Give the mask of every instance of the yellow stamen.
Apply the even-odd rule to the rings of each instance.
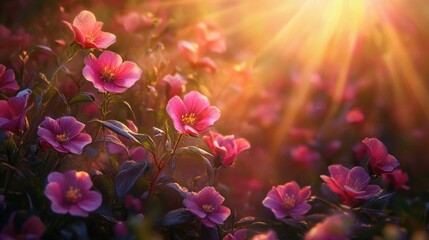
[[[60,134],[56,136],[56,140],[61,144],[64,144],[68,142],[69,141],[68,137],[66,133],[62,133],[64,134]]]
[[[113,81],[115,76],[114,69],[108,67],[104,67],[102,70],[101,75],[101,77],[100,77],[104,82],[109,83]]]
[[[72,186],[70,186],[68,191],[66,193],[66,200],[71,203],[75,203],[81,200],[82,196],[80,189],[76,188]]]
[[[208,204],[206,204],[202,206],[202,210],[206,213],[211,213],[215,210],[213,206]]]
[[[187,113],[183,115],[182,114],[182,118],[181,120],[183,124],[192,125],[194,124],[196,120],[195,113]]]
[[[296,200],[295,199],[294,195],[290,196],[287,193],[284,198],[283,206],[287,209],[289,209],[295,207]]]

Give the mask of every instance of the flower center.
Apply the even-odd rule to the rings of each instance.
[[[293,208],[295,205],[296,201],[294,195],[290,196],[287,193],[284,198],[283,205],[284,208],[289,209]]]
[[[80,201],[82,197],[82,195],[80,189],[76,188],[72,186],[70,186],[68,191],[66,193],[66,200],[70,203],[76,203]]]
[[[92,42],[90,43],[94,42],[95,38],[94,34],[92,32],[91,34],[85,35],[85,38],[87,42]]]
[[[192,125],[194,124],[196,120],[195,113],[187,113],[183,115],[182,114],[182,118],[181,120],[183,124]]]
[[[100,78],[106,83],[109,83],[113,81],[115,76],[114,69],[108,67],[105,67],[102,69],[101,76]]]
[[[64,134],[60,134],[56,136],[57,143],[58,141],[61,144],[66,144],[69,140],[67,134],[68,133],[62,133]]]
[[[213,206],[209,204],[206,204],[202,206],[202,210],[206,213],[211,213],[215,210]]]

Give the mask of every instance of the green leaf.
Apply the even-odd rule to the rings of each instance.
[[[135,122],[136,118],[135,114],[131,106],[128,102],[123,99],[119,97],[112,97],[110,101],[112,103],[118,103],[124,105],[127,109],[132,115],[133,120],[134,120]]]
[[[180,186],[178,183],[172,182],[165,184],[167,186],[174,189],[175,190],[183,197],[185,198],[188,192],[189,192],[187,188]]]
[[[177,150],[176,153],[178,155],[192,155],[197,156],[195,155],[206,156],[213,157],[213,155],[202,149],[195,146],[186,146],[188,147],[184,147]]]
[[[69,104],[72,105],[79,103],[95,102],[95,97],[92,95],[88,93],[82,92],[80,92],[70,100]]]
[[[135,137],[140,141],[140,145],[144,147],[146,149],[151,152],[154,152],[155,150],[155,144],[153,140],[149,135],[141,133],[133,133],[135,134],[131,134]]]
[[[120,167],[119,172],[116,177],[115,180],[115,185],[116,193],[118,197],[122,197],[132,188],[135,183],[144,173],[148,168],[148,162],[146,161],[140,161],[138,162],[130,160],[131,161],[125,161]]]
[[[30,47],[28,51],[29,53],[30,54],[35,51],[44,51],[54,55],[56,55],[56,54],[50,47],[43,45],[35,45],[31,47]]]
[[[97,119],[96,122],[98,122],[112,131],[122,136],[139,144],[139,145],[143,144],[133,135],[136,134],[136,133],[131,130],[124,124],[123,123],[116,120],[107,120],[105,121]]]
[[[158,221],[158,225],[164,226],[168,226],[181,224],[189,222],[193,220],[194,219],[194,215],[186,209],[185,208],[181,208],[169,212],[165,215]]]
[[[108,198],[111,199],[115,196],[115,188],[114,183],[112,180],[112,179],[105,175],[100,174],[92,177],[92,180],[94,184],[94,187],[104,194],[107,195]]]
[[[209,156],[213,157],[212,155],[204,150],[194,146],[188,146],[178,149],[176,152],[177,155],[187,155],[194,156],[203,161],[203,162],[206,166],[207,170],[207,174],[209,178],[211,183],[213,183],[214,179],[214,169],[212,164],[211,163],[205,156]]]

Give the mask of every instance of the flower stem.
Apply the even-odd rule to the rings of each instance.
[[[146,211],[150,198],[155,187],[155,184],[158,178],[160,173],[161,173],[165,166],[167,166],[169,163],[173,158],[175,154],[179,143],[183,134],[180,134],[177,140],[176,141],[173,151],[170,156],[170,157],[167,161],[158,163],[155,158],[155,162],[157,166],[156,172],[152,179],[151,180],[148,192],[148,195],[146,200],[142,209],[142,213],[144,213]]]
[[[328,205],[340,211],[342,211],[342,209],[338,206],[326,200],[316,196],[313,196],[312,199],[319,200],[319,201]]]

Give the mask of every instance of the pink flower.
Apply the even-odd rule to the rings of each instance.
[[[301,189],[295,181],[292,181],[285,184],[274,187],[269,191],[266,197],[263,201],[262,204],[273,212],[277,219],[281,219],[289,216],[296,220],[302,219],[303,215],[307,213],[311,209],[311,205],[304,201],[311,196],[311,189],[309,185]]]
[[[365,138],[362,142],[366,145],[370,157],[369,162],[373,171],[375,175],[391,172],[396,169],[400,165],[397,159],[393,156],[389,154],[384,144],[376,138]]]
[[[13,71],[13,70],[10,69],[6,70],[6,68],[4,65],[0,64],[0,92],[7,93],[5,94],[19,90],[19,87],[15,79],[15,75]]]
[[[315,151],[310,150],[307,146],[303,145],[300,145],[300,146],[293,148],[291,151],[292,160],[296,162],[303,163],[309,166],[310,166],[321,159],[321,157],[319,153]]]
[[[241,152],[250,148],[249,142],[243,138],[237,138],[233,135],[224,136],[218,133],[210,131],[209,134],[211,136],[204,136],[203,139],[207,144],[210,148],[215,157],[215,161],[216,165],[220,165],[229,166],[233,164],[237,155]]]
[[[221,225],[228,218],[231,213],[230,209],[222,205],[224,198],[212,187],[206,187],[197,193],[193,192],[188,193],[186,197],[183,202],[184,206],[192,213],[199,218],[204,225],[208,227],[214,227],[218,224]]]
[[[103,49],[107,48],[111,45],[116,42],[116,37],[113,33],[103,32],[101,30],[103,23],[95,20],[96,18],[93,13],[88,11],[84,10],[77,15],[74,19],[72,24],[66,21],[63,21],[72,31],[74,35],[74,41],[85,49],[93,48],[98,49]]]
[[[137,12],[131,12],[119,18],[119,22],[123,25],[124,29],[129,33],[133,33],[138,31],[144,28],[148,28],[153,26],[154,24],[154,20],[149,16],[140,14]]]
[[[365,120],[365,116],[364,115],[360,109],[359,109],[356,108],[349,111],[346,116],[346,120],[348,123],[355,124],[360,124]]]
[[[162,80],[168,84],[167,91],[167,96],[169,99],[175,96],[176,95],[181,95],[185,90],[185,86],[187,82],[181,75],[176,73],[175,75],[166,75]]]
[[[193,64],[195,64],[197,61],[198,63],[199,55],[199,47],[197,43],[186,41],[179,41],[178,46],[178,50],[187,60]]]
[[[241,229],[236,231],[232,234],[233,233],[229,233],[222,239],[225,240],[246,240],[247,238],[247,234],[248,230],[246,229]]]
[[[305,235],[304,239],[307,240],[349,240],[349,237],[351,225],[351,219],[343,215],[334,215],[326,218],[323,222],[319,223],[315,226]]]
[[[405,189],[403,190],[408,190],[411,188],[410,187],[406,185],[409,179],[408,174],[399,169],[397,169],[390,173],[383,174],[382,177],[383,181],[384,181],[390,185],[393,186],[394,190]]]
[[[30,95],[31,91],[27,90],[20,91],[15,97],[12,97],[7,100],[0,100],[0,129],[17,133],[24,130],[26,126],[26,115],[27,111],[32,107],[27,107],[27,102]]]
[[[24,239],[28,239],[35,240],[40,239],[45,231],[46,227],[45,226],[39,217],[34,215],[29,217],[21,224],[16,224],[16,214],[20,212],[14,212],[9,218],[7,224],[0,233],[0,239],[5,240]],[[20,217],[19,220],[22,221],[22,213]]]
[[[200,55],[202,50],[200,49],[199,45],[193,42],[184,41],[180,41],[178,44],[178,49],[182,56],[186,58],[190,63],[193,67],[202,69],[206,71],[207,72],[212,73],[216,71],[217,67],[216,63],[209,57],[201,57]]]
[[[226,51],[226,44],[225,40],[220,33],[219,28],[218,26],[213,23],[207,23],[201,22],[197,24],[196,29],[196,33],[198,37],[199,41],[199,45],[206,49],[210,50],[210,51],[218,53],[222,53]]]
[[[166,108],[168,114],[173,121],[174,126],[177,131],[195,136],[206,133],[211,126],[220,118],[220,112],[218,108],[211,106],[208,99],[197,91],[192,91],[184,96],[183,102],[178,96],[175,96],[168,101]]]
[[[51,202],[51,208],[53,212],[60,214],[66,214],[68,213],[74,216],[80,216],[84,217],[88,216],[88,213],[93,211],[100,207],[102,200],[101,194],[95,191],[90,191],[93,184],[88,173],[82,171],[70,170],[63,174],[58,172],[52,172],[48,177],[48,184],[45,189],[45,195]]]
[[[84,60],[85,66],[82,71],[83,76],[89,81],[93,83],[95,88],[104,93],[105,92],[122,93],[135,84],[141,77],[142,71],[134,62],[127,61],[123,62],[121,56],[111,51],[103,51],[97,59],[91,52]]]
[[[363,168],[358,166],[354,167],[350,170],[341,165],[337,164],[328,167],[330,175],[330,177],[323,175],[320,176],[327,184],[330,189],[337,194],[338,194],[343,202],[348,205],[353,206],[357,204],[363,200],[367,200],[371,198],[381,190],[378,185],[369,185],[370,178],[367,172]]]
[[[65,116],[55,120],[47,116],[44,121],[40,125],[37,133],[41,139],[45,141],[50,144],[53,148],[59,152],[64,153],[72,153],[80,155],[82,151],[85,146],[92,142],[92,139],[90,135],[85,133],[81,133],[85,126],[84,124],[78,121],[73,117],[69,116]]]

